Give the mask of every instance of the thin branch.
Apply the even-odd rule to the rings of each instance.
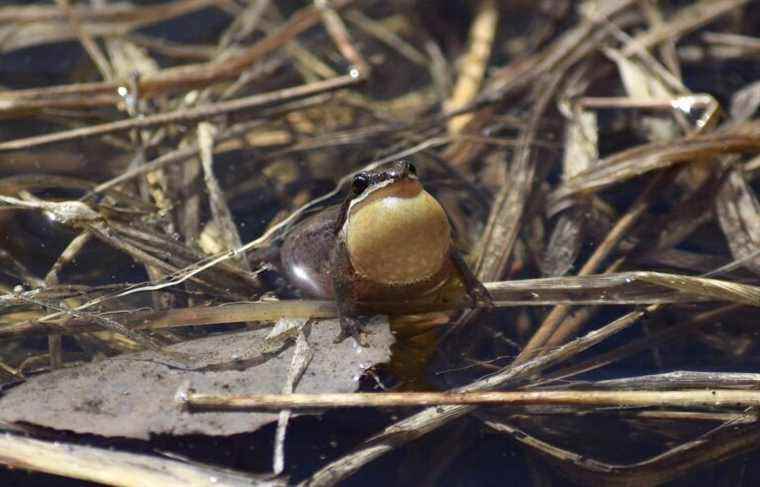
[[[175,123],[186,123],[211,118],[216,116],[282,102],[296,98],[300,98],[328,91],[332,91],[354,85],[361,80],[349,74],[326,80],[295,87],[278,90],[272,92],[254,95],[239,99],[205,105],[190,109],[184,109],[102,124],[89,126],[51,134],[29,137],[0,143],[0,151],[27,149],[60,142],[121,132],[136,129],[144,129],[160,125]]]
[[[98,448],[70,443],[50,442],[27,438],[7,433],[0,435],[0,463],[11,468],[43,472],[87,481],[119,486],[174,485],[196,486],[209,485],[250,487],[255,486],[283,486],[286,482],[200,464],[196,464],[152,456],[116,451],[109,448]]]
[[[629,408],[634,407],[669,407],[739,409],[760,406],[760,391],[724,389],[664,390],[633,390],[607,391],[590,390],[482,392],[389,392],[383,393],[261,394],[242,396],[218,395],[191,393],[183,398],[183,405],[193,410],[236,411],[272,410],[290,409],[297,410],[361,407],[423,407],[453,405],[503,406],[568,406]]]

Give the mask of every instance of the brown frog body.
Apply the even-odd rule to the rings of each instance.
[[[451,287],[452,280],[459,282],[474,302],[491,305],[490,295],[467,267],[452,241],[452,231],[447,214],[436,199],[424,189],[416,175],[416,169],[408,161],[398,161],[382,168],[357,174],[353,181],[351,192],[340,206],[328,208],[304,221],[287,236],[281,250],[282,265],[291,283],[310,296],[335,300],[338,308],[343,336],[357,336],[361,326],[356,316],[368,308],[362,304],[374,303],[373,311],[383,311],[382,303],[398,303],[433,301],[439,298],[443,289]]]

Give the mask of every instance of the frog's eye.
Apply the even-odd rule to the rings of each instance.
[[[412,163],[408,163],[408,169],[409,173],[413,175],[417,175],[417,173],[416,166]]]
[[[369,177],[363,174],[358,174],[353,178],[352,187],[353,192],[356,196],[361,193],[366,189],[369,184]]]

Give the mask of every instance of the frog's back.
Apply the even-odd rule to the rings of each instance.
[[[335,243],[335,226],[340,208],[336,206],[324,210],[298,224],[287,236],[281,250],[281,265],[289,281],[299,289],[309,296],[317,298],[333,299],[333,288],[331,270],[331,257]]]

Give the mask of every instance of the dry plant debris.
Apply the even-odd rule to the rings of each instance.
[[[757,357],[760,296],[760,118],[760,5],[757,0],[572,0],[438,2],[213,0],[9,2],[0,7],[0,427],[0,464],[113,485],[333,485],[352,481],[359,470],[386,484],[484,483],[469,465],[519,482],[636,485],[760,482]],[[367,350],[331,340],[337,334],[334,303],[304,299],[284,281],[276,254],[283,236],[304,217],[340,200],[354,173],[404,157],[415,158],[425,184],[446,207],[474,270],[494,296],[495,310],[469,310],[464,302],[431,309],[411,302],[364,303],[392,317],[377,320]],[[323,425],[310,432],[299,410],[353,406],[396,409],[323,414]],[[221,437],[258,453],[238,455],[210,443]],[[338,445],[305,455],[300,441]],[[398,474],[373,461],[392,452]],[[0,480],[18,481],[17,471],[0,471]],[[505,465],[504,450],[520,452]],[[217,447],[236,460],[219,460]]]

